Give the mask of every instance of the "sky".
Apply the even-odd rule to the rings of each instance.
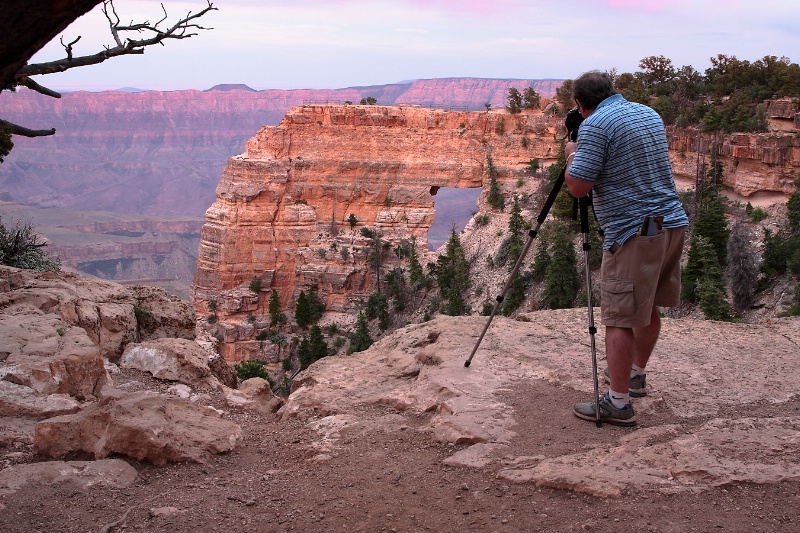
[[[221,83],[245,84],[255,89],[320,89],[386,84],[417,79],[461,77],[524,79],[568,79],[594,69],[636,73],[641,58],[664,55],[676,67],[690,65],[701,73],[711,66],[710,58],[722,54],[753,62],[768,55],[800,61],[800,0],[559,0],[290,0],[217,0],[212,3],[219,9],[206,14],[199,22],[212,29],[193,37],[147,48],[145,54],[114,58],[104,63],[37,78],[38,82],[52,89],[97,91],[129,87],[152,90],[206,89]],[[112,43],[107,21],[98,7],[64,30],[65,43],[81,35],[74,55],[92,55]],[[163,14],[159,0],[115,0],[117,12],[123,22],[157,21]],[[163,0],[170,21],[205,8],[207,0]],[[32,63],[65,57],[58,37],[35,56]]]

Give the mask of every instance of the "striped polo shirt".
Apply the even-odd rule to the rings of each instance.
[[[675,228],[688,225],[688,220],[677,193],[672,173],[664,124],[657,112],[644,105],[627,101],[618,93],[603,100],[592,114],[583,121],[579,129],[576,152],[568,171],[572,177],[593,183],[592,195],[595,214],[605,234],[603,248],[607,251],[615,241],[621,245],[641,228],[644,216],[664,216],[664,228]]]

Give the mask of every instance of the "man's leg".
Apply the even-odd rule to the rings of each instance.
[[[636,342],[632,328],[606,326],[605,337],[607,359],[611,384],[611,389],[600,398],[590,402],[583,402],[575,404],[573,411],[577,417],[587,420],[596,420],[599,412],[600,420],[611,424],[629,427],[636,425],[635,413],[628,397],[630,370],[634,359]]]
[[[606,354],[608,366],[611,390],[621,393],[628,393],[631,367],[634,361],[637,345],[634,333],[634,329],[610,326],[606,326],[605,335]]]
[[[649,325],[638,328],[633,328],[633,335],[635,339],[635,354],[632,363],[643,369],[644,369],[659,337],[661,324],[659,312],[654,305],[651,312],[651,320]]]

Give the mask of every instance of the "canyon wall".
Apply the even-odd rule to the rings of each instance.
[[[487,101],[497,108],[504,107],[508,88],[533,86],[543,97],[552,96],[562,80],[527,80],[452,78],[415,81],[399,84],[335,89],[312,89],[255,91],[231,86],[206,91],[72,92],[57,100],[21,87],[17,92],[0,91],[0,118],[35,129],[57,128],[55,136],[32,139],[14,136],[15,147],[0,167],[0,194],[7,193],[15,202],[42,207],[58,207],[76,210],[108,211],[144,215],[187,215],[201,217],[215,198],[215,188],[228,158],[241,152],[245,142],[264,125],[276,125],[292,107],[308,102],[359,102],[363,97],[372,96],[382,104],[404,103],[482,109]]]
[[[460,112],[415,107],[309,105],[292,108],[278,127],[264,127],[246,143],[245,153],[230,158],[217,188],[217,200],[208,210],[202,232],[194,289],[195,309],[201,317],[209,313],[208,301],[215,301],[218,320],[213,327],[222,338],[223,355],[230,361],[246,359],[257,353],[259,343],[253,339],[254,325],[246,316],[264,317],[270,291],[277,291],[284,305],[292,306],[299,292],[315,288],[329,312],[354,314],[360,301],[375,290],[375,276],[367,261],[372,241],[360,232],[365,227],[378,233],[388,249],[415,237],[419,253],[425,255],[428,229],[434,221],[433,196],[439,187],[483,187],[487,179],[487,155],[491,155],[501,186],[509,189],[525,172],[532,158],[545,163],[555,161],[560,143],[560,119],[544,116],[541,112],[510,115],[504,111]],[[397,264],[398,260],[392,252],[385,254],[384,273]],[[261,281],[262,294],[254,294],[248,287],[254,276]]]
[[[667,128],[673,170],[677,178],[694,181],[699,163],[709,165],[711,161],[711,153],[716,152],[723,167],[723,184],[733,193],[745,199],[761,193],[790,195],[796,188],[800,179],[800,138],[797,133],[800,128],[800,114],[795,103],[790,98],[767,101],[767,112],[770,132],[722,134],[724,133],[704,132],[697,128],[679,128],[671,126]]]
[[[187,299],[196,261],[201,218],[215,199],[215,190],[229,157],[242,152],[245,142],[265,125],[277,125],[290,108],[308,102],[357,102],[368,95],[387,105],[398,102],[482,110],[487,101],[497,108],[504,106],[508,88],[533,86],[543,97],[553,95],[561,80],[526,80],[451,78],[416,81],[389,85],[345,88],[255,91],[245,86],[219,86],[207,91],[137,92],[107,91],[98,93],[72,92],[57,100],[21,87],[16,93],[0,92],[0,117],[35,129],[57,128],[55,136],[32,139],[14,136],[15,147],[0,166],[0,199],[9,203],[0,207],[0,217],[12,217],[14,202],[39,209],[27,211],[22,220],[32,220],[65,265],[106,279],[157,284]],[[124,223],[154,224],[154,218],[196,217],[195,229],[187,233],[177,228],[137,230],[127,234],[98,226],[97,221],[115,217],[98,211],[142,217],[137,223],[127,216]],[[87,218],[94,231],[74,231],[74,218]],[[57,214],[63,221],[52,220]]]
[[[210,314],[209,301],[216,302],[214,330],[225,358],[232,362],[264,355],[262,343],[254,339],[257,330],[264,327],[270,291],[277,291],[284,308],[292,309],[299,292],[315,289],[329,312],[353,316],[376,286],[375,269],[369,266],[372,240],[361,233],[363,227],[377,232],[389,250],[414,237],[421,257],[425,256],[428,231],[434,219],[433,196],[439,187],[482,187],[479,209],[487,212],[487,156],[491,155],[501,189],[507,197],[518,190],[520,179],[532,180],[527,163],[536,158],[543,167],[555,163],[564,132],[561,118],[546,116],[540,111],[511,115],[503,110],[478,112],[427,109],[416,106],[303,105],[292,109],[277,127],[264,127],[246,143],[246,151],[229,159],[217,189],[217,200],[206,213],[193,289],[195,308],[199,317]],[[788,194],[796,189],[800,142],[794,131],[774,131],[767,134],[737,134],[717,137],[697,130],[668,128],[671,153],[677,180],[694,182],[698,159],[707,163],[710,146],[716,146],[725,169],[725,184],[742,197],[761,192]],[[384,255],[383,274],[401,263],[392,252]],[[253,279],[260,281],[260,294],[249,290]]]
[[[164,216],[159,218],[106,212],[74,211],[58,208],[43,209],[0,200],[0,219],[8,228],[19,222],[30,223],[47,244],[46,252],[52,257],[57,258],[65,269],[76,270],[89,275],[126,284],[151,285],[159,286],[187,301],[191,298],[189,288],[195,271],[202,219],[193,217]]]

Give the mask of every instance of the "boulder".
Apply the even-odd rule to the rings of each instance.
[[[149,286],[132,286],[127,289],[135,303],[135,309],[140,338],[141,341],[170,337],[186,339],[195,339],[195,319],[194,310],[189,303],[157,287]]]
[[[0,494],[9,494],[30,486],[63,484],[73,488],[84,490],[94,487],[101,487],[105,489],[120,489],[129,487],[133,485],[138,476],[136,469],[121,459],[107,459],[98,461],[55,461],[14,465],[0,471]]]
[[[203,462],[212,454],[226,453],[234,449],[243,436],[238,424],[223,419],[212,409],[200,406],[186,399],[146,393],[124,394],[117,392],[75,414],[59,416],[37,423],[34,436],[34,452],[48,457],[60,458],[77,451],[91,454],[98,460],[117,454],[158,465],[170,462]]]
[[[0,415],[4,417],[28,417],[38,419],[43,419],[77,412],[80,408],[80,404],[72,397],[66,394],[37,395],[31,388],[6,381],[0,381]]]
[[[229,388],[224,389],[226,404],[233,407],[247,407],[263,413],[274,413],[283,405],[283,401],[274,395],[268,381],[262,378],[256,377],[244,380],[237,391]]]
[[[0,379],[30,388],[38,395],[67,394],[81,400],[96,397],[101,387],[110,379],[106,370],[99,349],[82,328],[70,325],[54,314],[45,314],[35,310],[29,312],[13,313],[4,313],[0,328],[0,340],[5,356],[4,362],[0,362]],[[18,312],[27,306],[16,306]]]
[[[209,359],[208,352],[194,341],[185,339],[163,338],[127,346],[120,360],[120,367],[138,370],[152,374],[154,378],[178,382],[193,386],[213,386],[217,384],[217,380],[212,374],[208,364]]]
[[[239,388],[239,378],[233,366],[228,363],[219,354],[215,354],[209,359],[208,364],[212,374],[226,387],[234,389]]]

